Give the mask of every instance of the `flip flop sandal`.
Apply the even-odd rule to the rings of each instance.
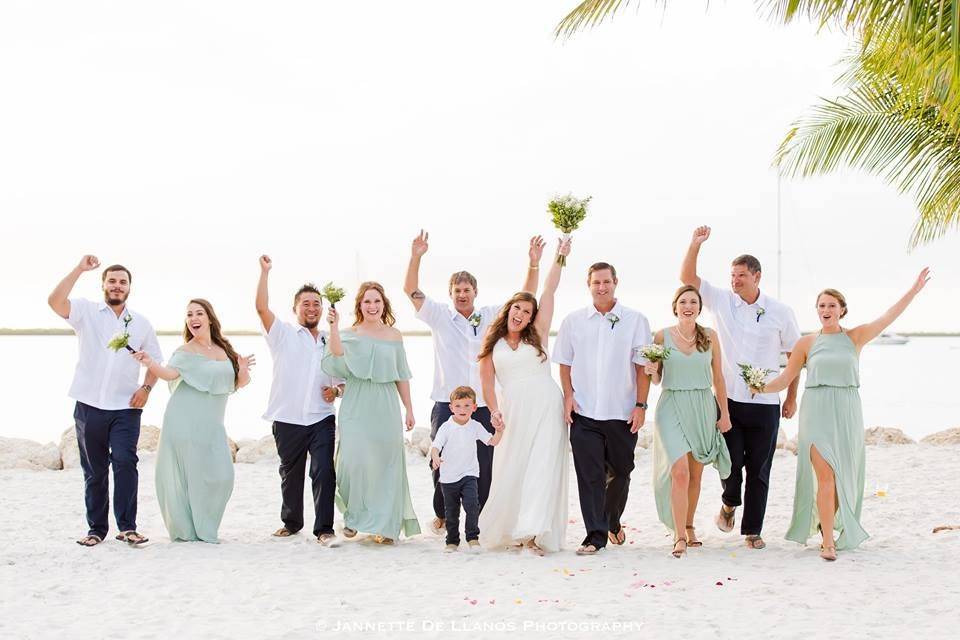
[[[294,533],[285,527],[281,527],[276,531],[271,534],[274,538],[275,537],[283,538],[292,536]]]
[[[757,535],[747,535],[745,538],[746,545],[750,548],[759,550],[764,549],[766,545],[761,536]]]
[[[702,547],[703,545],[702,541],[697,540],[695,541],[690,541],[688,535],[688,539],[686,543],[687,547]],[[688,531],[695,532],[695,526],[687,526],[684,528]]]
[[[357,534],[357,530],[348,527],[344,527],[342,531],[344,537],[349,538],[354,538]]]
[[[718,528],[723,532],[729,532],[733,530],[735,522],[735,514],[736,508],[729,512],[726,511],[722,505],[719,513],[716,517],[715,522]]]
[[[76,541],[77,544],[86,547],[91,547],[100,544],[103,540],[102,538],[94,534],[90,534]]]
[[[583,556],[590,555],[594,555],[598,553],[599,549],[591,544],[586,544],[588,545],[583,545],[577,549],[576,554]]]
[[[625,532],[622,527],[617,533],[608,532],[608,538],[611,543],[617,545],[623,545],[626,540]]]
[[[137,546],[145,543],[150,540],[133,530],[131,530],[122,532],[116,536],[116,540],[125,542],[132,546]]]

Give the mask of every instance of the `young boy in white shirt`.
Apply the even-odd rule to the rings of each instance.
[[[503,427],[498,428],[494,435],[490,435],[480,423],[471,418],[477,407],[477,394],[471,387],[459,386],[450,394],[450,409],[452,416],[440,426],[431,446],[432,467],[439,472],[444,501],[446,536],[445,553],[457,551],[460,542],[459,519],[461,503],[466,514],[465,532],[469,550],[479,550],[479,530],[478,521],[480,509],[478,490],[478,480],[480,471],[476,445],[477,441],[489,446],[496,446],[501,440]]]

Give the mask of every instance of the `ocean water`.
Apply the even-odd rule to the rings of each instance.
[[[940,430],[960,425],[960,396],[956,384],[960,362],[960,337],[914,337],[905,345],[868,345],[861,354],[861,392],[866,426],[895,426],[916,439]],[[38,441],[58,441],[62,430],[72,426],[73,401],[67,396],[77,356],[77,342],[74,336],[0,336],[0,382],[5,410],[0,426],[0,436],[26,438]],[[229,435],[235,439],[264,437],[270,433],[269,424],[261,418],[266,405],[272,369],[270,354],[263,339],[258,336],[235,336],[230,339],[241,354],[256,354],[258,362],[250,385],[230,397],[225,422]],[[433,370],[432,344],[430,337],[406,337],[405,342],[413,377],[411,387],[418,426],[429,426],[430,400]],[[159,426],[169,394],[165,384],[160,383],[152,394],[143,416],[143,424]],[[161,336],[160,341],[166,357],[182,342],[177,336]],[[797,422],[796,418],[781,422],[790,436],[796,434]],[[650,394],[651,405],[656,402],[658,391],[655,387]],[[647,419],[653,421],[652,409]]]

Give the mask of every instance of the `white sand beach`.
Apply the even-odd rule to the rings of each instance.
[[[85,530],[80,469],[60,471],[0,470],[3,550],[0,554],[0,636],[7,638],[88,637],[115,638],[480,637],[662,637],[668,633],[687,637],[754,638],[833,637],[943,637],[954,633],[960,620],[960,529],[932,534],[934,526],[960,524],[957,476],[960,446],[868,446],[863,524],[872,537],[859,550],[843,553],[832,565],[818,559],[815,541],[807,548],[782,540],[791,512],[796,457],[780,450],[775,457],[765,529],[767,550],[749,551],[737,535],[720,533],[711,522],[720,496],[716,473],[708,468],[697,526],[705,545],[679,561],[669,556],[669,539],[656,519],[650,484],[651,453],[640,448],[625,520],[629,543],[586,559],[572,553],[582,534],[572,468],[567,551],[540,558],[523,551],[441,554],[442,539],[429,532],[430,486],[424,458],[409,453],[408,465],[415,506],[425,533],[393,547],[378,546],[360,536],[333,549],[324,548],[303,532],[289,540],[269,537],[279,523],[279,482],[275,463],[236,464],[236,487],[221,528],[222,544],[169,543],[160,519],[153,484],[154,454],[141,455],[139,524],[152,541],[140,549],[112,540],[89,550],[73,543]],[[887,489],[885,498],[874,495],[876,486]]]

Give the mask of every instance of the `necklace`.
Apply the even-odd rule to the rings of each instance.
[[[199,340],[195,338],[194,341],[195,342],[200,346],[204,348],[209,351],[213,351],[213,345],[205,345]]]
[[[696,332],[692,338],[688,338],[682,334],[678,326],[674,328],[674,333],[688,344],[692,344],[696,339]]]

